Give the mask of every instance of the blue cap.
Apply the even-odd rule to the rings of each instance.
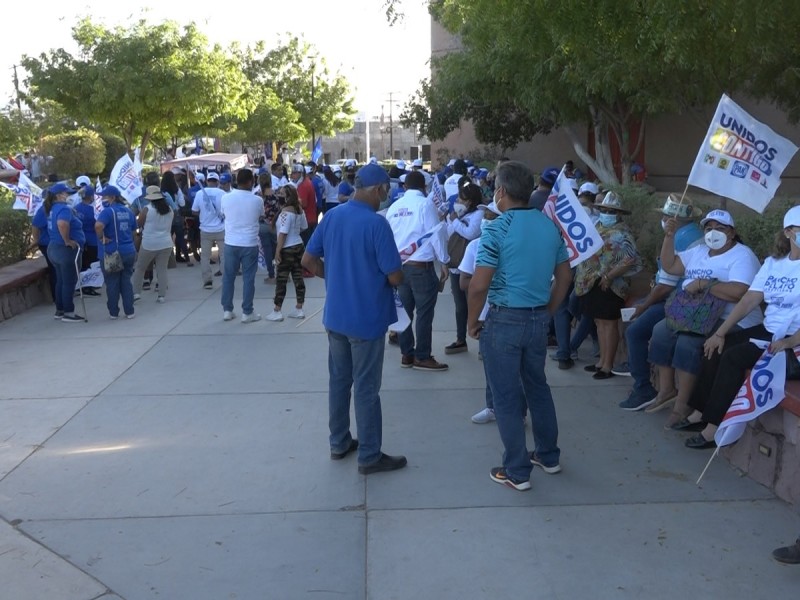
[[[543,170],[539,178],[550,185],[554,185],[560,173],[559,169],[555,167],[548,167]]]
[[[231,183],[232,179],[232,178],[231,174],[226,172],[227,173],[223,173],[219,176],[219,180],[220,184]]]
[[[64,193],[73,194],[76,190],[69,187],[62,182],[57,183],[49,188],[50,193],[55,194]]]
[[[90,185],[86,185],[88,186],[83,186],[81,191],[83,195],[83,197],[94,197],[95,193],[95,188]]]
[[[369,163],[358,170],[356,174],[356,187],[366,188],[389,183],[390,179],[386,170],[376,164]]]
[[[121,197],[121,193],[119,189],[115,186],[111,185],[107,185],[101,190],[100,195],[102,197]]]

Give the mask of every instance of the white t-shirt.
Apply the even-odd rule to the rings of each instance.
[[[286,234],[286,239],[283,245],[283,249],[303,244],[300,232],[308,228],[307,220],[303,210],[299,215],[292,210],[281,211],[276,221],[276,229],[278,234]]]
[[[147,211],[143,228],[141,244],[142,249],[152,251],[162,250],[173,246],[171,231],[174,214],[173,209],[165,214],[160,214],[151,204],[143,209]]]
[[[480,237],[471,241],[467,244],[463,258],[458,267],[458,272],[472,276],[475,272],[477,255],[480,242]],[[489,303],[487,301],[479,316],[479,321],[485,321],[489,310]]]
[[[225,238],[225,244],[240,247],[258,247],[259,219],[264,216],[264,207],[262,198],[247,190],[233,190],[223,196],[221,200],[221,212],[224,218]]]
[[[225,227],[221,215],[221,197],[226,194],[223,189],[208,187],[201,190],[196,193],[192,208],[193,212],[199,213],[200,225],[201,232],[212,233],[217,233],[224,231]]]
[[[709,256],[710,249],[704,244],[696,246],[678,254],[685,268],[684,280],[682,285],[684,289],[693,281],[699,279],[717,279],[720,283],[736,282],[750,285],[761,266],[759,261],[750,248],[738,242],[730,249],[722,254],[715,256]],[[760,308],[756,307],[737,324],[744,329],[760,324],[763,318]],[[729,315],[736,303],[728,302],[722,316],[723,320]]]
[[[768,257],[756,275],[750,287],[751,291],[762,292],[767,305],[764,321],[764,327],[771,333],[777,333],[781,336],[792,335],[800,329],[800,260],[791,260],[787,257],[779,259]]]
[[[439,227],[437,236],[426,241],[424,237],[434,231],[440,223],[438,212],[432,202],[418,190],[408,190],[405,194],[389,207],[386,213],[386,218],[393,232],[395,242],[403,260],[411,260],[419,262],[431,262],[435,260],[446,265],[449,261],[446,246],[446,230],[445,226]]]
[[[339,204],[338,193],[339,184],[333,185],[330,184],[327,179],[323,179],[325,191],[325,202],[331,204]]]

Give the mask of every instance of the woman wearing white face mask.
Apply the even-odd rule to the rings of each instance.
[[[704,358],[698,383],[689,401],[689,407],[682,413],[685,417],[674,429],[701,432],[697,435],[686,440],[686,446],[695,449],[714,448],[714,434],[742,384],[747,370],[753,368],[763,351],[748,340],[757,339],[772,342],[770,350],[776,352],[792,349],[800,343],[800,205],[789,210],[784,217],[784,228],[777,237],[773,252],[758,272],[748,290],[715,333],[704,344]],[[753,310],[758,308],[763,301],[767,304],[764,323],[738,331],[735,326]],[[797,361],[792,352],[787,361]]]
[[[672,275],[683,277],[682,290],[695,297],[701,296],[710,308],[717,298],[725,303],[720,319],[728,317],[747,290],[760,267],[760,263],[751,249],[743,244],[736,233],[732,216],[725,210],[713,210],[700,223],[703,229],[705,243],[681,252],[675,253],[674,240],[677,223],[671,218],[665,225],[665,237],[660,256],[662,269]],[[676,370],[678,377],[678,386],[674,409],[664,428],[671,429],[679,427],[688,410],[688,401],[700,373],[705,336],[693,333],[674,331],[664,319],[654,327],[649,353],[650,362],[659,367],[659,396],[668,397],[667,390],[674,390]],[[730,326],[745,329],[760,324],[763,319],[759,306],[754,306]]]
[[[600,348],[600,357],[596,363],[585,367],[585,371],[592,372],[595,379],[607,379],[613,377],[612,368],[619,341],[618,323],[630,285],[629,277],[641,269],[641,259],[637,251],[634,237],[629,227],[621,221],[621,216],[631,212],[623,208],[619,197],[613,192],[608,192],[595,206],[599,218],[597,228],[604,242],[601,250],[577,266],[574,285],[575,293],[580,299],[583,311],[595,320]]]

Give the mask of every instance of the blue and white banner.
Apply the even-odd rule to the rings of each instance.
[[[723,95],[689,176],[688,183],[724,197],[730,198],[762,213],[775,194],[781,182],[780,176],[798,149],[791,141],[775,133],[772,129],[753,118],[727,96]]]
[[[569,180],[562,171],[555,183],[548,199],[541,211],[558,225],[567,248],[570,264],[573,268],[598,252],[603,246],[603,240],[590,217],[583,208],[574,192]]]
[[[42,197],[43,193],[42,189],[35,184],[26,176],[24,172],[19,172],[19,179],[17,185],[0,182],[0,186],[10,190],[15,196],[15,200],[12,208],[19,210],[26,210],[29,216],[33,216],[41,205],[43,201]]]
[[[323,155],[323,151],[321,141],[321,135],[316,141],[312,152],[311,159],[313,162],[318,163],[320,159],[321,159]]]
[[[141,193],[142,183],[135,164],[126,152],[117,162],[113,169],[108,183],[118,188],[123,196],[130,204],[140,197]],[[141,164],[138,168],[141,169]]]

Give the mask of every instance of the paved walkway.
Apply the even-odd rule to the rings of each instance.
[[[133,320],[108,321],[104,298],[87,298],[88,324],[53,322],[51,307],[39,307],[0,325],[0,598],[7,600],[167,599],[171,600],[422,599],[789,598],[797,595],[800,569],[779,566],[768,557],[774,547],[792,542],[800,530],[800,515],[766,490],[717,459],[699,488],[694,483],[710,453],[685,450],[681,435],[662,431],[663,416],[624,412],[615,407],[630,380],[594,381],[578,367],[565,373],[547,365],[560,417],[563,473],[554,476],[534,471],[532,492],[520,493],[490,482],[489,469],[499,464],[501,445],[494,425],[475,426],[468,419],[483,403],[483,374],[473,342],[469,353],[448,357],[449,373],[429,373],[399,368],[399,351],[388,346],[383,388],[384,450],[408,455],[409,467],[396,473],[359,476],[354,456],[337,463],[327,457],[326,340],[319,316],[299,322],[223,323],[219,289],[201,290],[199,269],[178,265],[165,305],[146,291]],[[438,351],[455,336],[452,298],[440,295],[433,343]],[[309,281],[308,315],[323,306],[323,281]],[[273,290],[258,279],[256,309],[267,315]]]

